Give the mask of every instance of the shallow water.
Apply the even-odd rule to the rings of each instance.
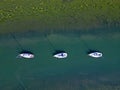
[[[0,89],[3,90],[34,90],[32,89],[41,90],[81,90],[79,89],[88,90],[95,90],[99,88],[102,88],[102,90],[107,90],[107,89],[111,90],[113,89],[120,88],[120,77],[119,79],[120,71],[120,64],[119,66],[120,60],[119,54],[120,52],[120,33],[118,28],[117,30],[113,28],[110,30],[104,32],[106,33],[102,33],[103,29],[101,29],[101,31],[94,30],[89,33],[89,30],[87,33],[83,31],[79,33],[75,34],[75,32],[74,32],[70,34],[66,34],[62,35],[62,33],[58,34],[52,33],[54,34],[48,34],[45,38],[43,34],[42,38],[39,34],[22,35],[14,34],[18,42],[16,42],[10,35],[1,38],[0,51],[0,57],[1,55],[0,64]],[[32,51],[35,55],[35,59],[28,59],[16,58],[16,57],[19,53],[21,50],[19,44],[21,45],[23,49]],[[53,54],[55,50],[64,50],[69,53],[68,54],[68,58],[64,59],[57,59],[52,57],[52,53]],[[98,59],[92,58],[90,57],[86,54],[89,49],[98,50],[99,50],[103,53],[103,57]]]

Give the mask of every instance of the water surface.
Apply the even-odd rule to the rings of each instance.
[[[114,28],[107,30],[107,28],[101,28],[100,30],[96,29],[89,31],[82,31],[78,33],[71,31],[71,33],[56,33],[56,32],[46,34],[36,33],[20,33],[14,33],[15,36],[18,42],[15,41],[13,37],[12,38],[10,34],[5,36],[1,37],[0,50],[0,57],[1,55],[0,64],[0,89],[3,90],[31,90],[35,89],[40,90],[81,90],[79,89],[88,90],[95,90],[99,88],[103,90],[111,90],[115,89],[120,88],[120,77],[119,79],[120,71],[119,73],[120,67],[120,59],[119,55],[120,51],[119,45],[120,47],[120,35],[119,28]],[[16,57],[22,49],[21,48],[18,43],[19,42],[23,49],[32,51],[35,55],[35,59],[22,59],[16,58]],[[68,58],[64,59],[59,59],[53,58],[52,54],[53,54],[55,50],[64,50],[69,53],[68,54]],[[98,50],[99,50],[103,53],[103,57],[97,59],[89,57],[86,53],[89,49]]]

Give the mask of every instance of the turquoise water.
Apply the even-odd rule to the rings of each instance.
[[[14,34],[16,38],[22,47],[23,49],[32,51],[35,55],[35,59],[21,59],[15,57],[20,53],[21,49],[16,41],[9,35],[4,38],[4,37],[1,38],[0,49],[0,57],[1,55],[0,64],[0,89],[3,90],[34,90],[32,89],[39,90],[81,90],[79,89],[86,90],[95,90],[99,88],[102,88],[102,90],[112,90],[118,88],[120,88],[120,77],[119,79],[120,71],[120,59],[119,55],[120,51],[120,33],[118,28],[117,30],[113,28],[113,29],[103,32],[105,29],[100,31],[96,29],[92,31],[89,34],[89,31],[83,31],[79,33],[75,34],[75,32],[72,33],[74,34],[63,33],[64,35],[56,33],[53,33],[49,34],[45,37],[38,34],[22,35]],[[64,59],[59,59],[53,58],[52,54],[53,54],[55,50],[64,50],[69,53],[68,54],[68,58]],[[89,57],[86,53],[89,49],[98,50],[99,50],[103,53],[103,57],[97,59]]]

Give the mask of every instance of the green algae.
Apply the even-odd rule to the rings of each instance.
[[[73,27],[77,28],[86,27],[96,27],[104,25],[106,25],[110,26],[114,24],[119,26],[120,22],[120,1],[118,0],[78,0],[19,0],[2,0],[0,3],[0,25],[4,23],[11,22],[16,22],[23,21],[21,22],[28,21],[33,20],[40,21],[37,23],[40,23],[44,28],[45,26],[52,27],[58,27],[56,28],[63,27]],[[5,30],[4,31],[0,31],[0,32],[4,32]]]

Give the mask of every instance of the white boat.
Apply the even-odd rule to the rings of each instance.
[[[63,52],[59,53],[55,53],[57,54],[53,55],[53,57],[58,58],[67,58],[68,54],[67,56],[67,53]]]
[[[99,52],[95,51],[97,52],[92,52],[87,55],[92,57],[96,58],[99,58],[103,56],[101,52]]]
[[[21,53],[16,57],[22,58],[26,58],[31,59],[29,58],[34,58],[34,55],[31,53]]]

